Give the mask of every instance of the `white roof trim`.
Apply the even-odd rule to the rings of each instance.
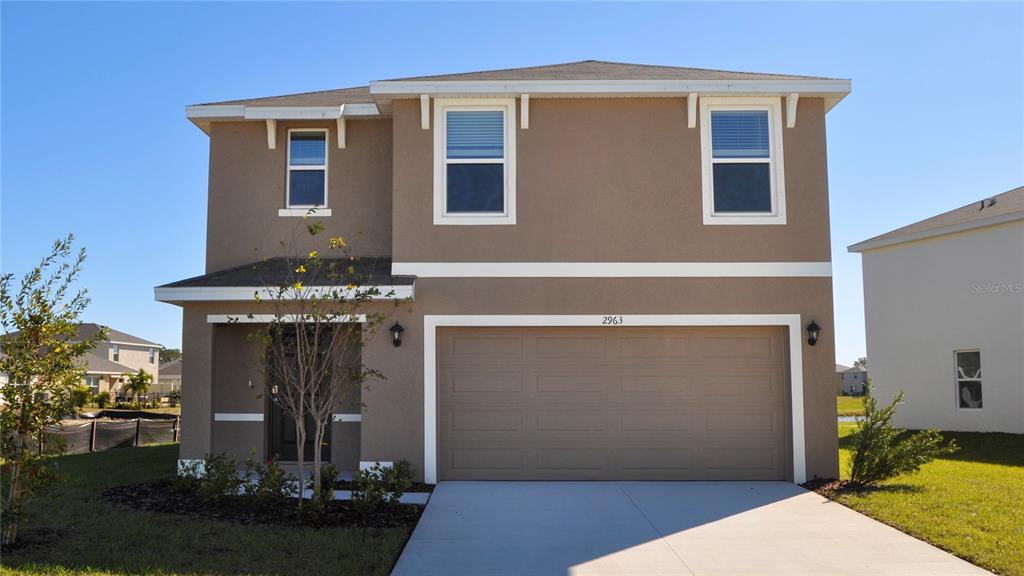
[[[1016,221],[1024,220],[1024,210],[984,219],[898,236],[881,239],[871,239],[849,246],[847,252],[857,253],[879,248],[960,232],[967,231]]]
[[[298,106],[284,107],[262,106],[249,106],[240,104],[222,105],[218,104],[186,106],[186,117],[207,133],[211,120],[243,120],[254,121],[277,120],[325,120],[359,117],[367,118],[380,116],[380,111],[375,103],[350,103],[336,106]]]
[[[549,95],[641,95],[658,94],[685,97],[692,93],[700,95],[763,94],[786,96],[796,93],[805,96],[826,97],[832,106],[851,92],[851,81],[842,79],[788,79],[784,80],[489,80],[441,81],[436,80],[378,81],[370,82],[370,94],[376,96],[461,95],[517,95],[527,93],[534,97]]]
[[[155,301],[171,303],[189,301],[256,301],[255,294],[259,291],[263,300],[272,300],[276,291],[272,288],[260,287],[155,287],[154,292]],[[381,294],[372,298],[376,300],[410,299],[414,297],[414,285],[404,286],[377,286]],[[333,287],[320,289],[310,288],[311,293],[316,297],[324,295],[330,290],[337,290]],[[345,297],[350,297],[355,291],[348,289],[340,289]]]

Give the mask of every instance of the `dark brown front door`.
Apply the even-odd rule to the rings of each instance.
[[[294,420],[275,404],[271,401],[270,414],[270,454],[277,456],[280,461],[293,462],[298,460],[297,437]],[[314,452],[315,430],[312,419],[306,416],[306,438],[304,454],[304,461],[314,461]],[[324,463],[329,462],[330,456],[330,440],[331,424],[326,427],[324,440],[321,446],[321,458]]]

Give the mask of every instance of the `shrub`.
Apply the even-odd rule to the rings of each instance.
[[[102,409],[106,407],[110,403],[111,397],[110,393],[105,391],[100,393],[96,394],[95,398],[95,402],[98,407]]]
[[[387,491],[384,479],[384,470],[379,463],[371,467],[357,471],[353,478],[353,488],[351,492],[351,501],[354,509],[362,516],[366,516],[382,507],[387,496]]]
[[[408,461],[400,460],[390,467],[382,469],[382,478],[387,495],[385,497],[388,504],[393,506],[398,504],[402,495],[412,486],[413,471]]]
[[[921,466],[943,454],[953,452],[958,449],[954,441],[944,445],[941,433],[933,429],[911,433],[894,427],[891,422],[897,406],[902,403],[903,393],[898,393],[889,406],[879,409],[869,386],[865,404],[865,415],[858,423],[858,427],[853,436],[853,452],[850,470],[851,483],[862,486],[871,486],[899,475],[919,470]]]
[[[92,388],[88,386],[75,386],[71,392],[72,402],[75,408],[80,409],[90,402],[92,398]]]
[[[266,466],[256,460],[255,449],[246,461],[246,473],[244,482],[245,494],[250,496],[260,504],[265,505],[279,503],[296,494],[297,480],[294,476],[284,471],[280,466],[276,456],[267,461]]]
[[[170,407],[176,407],[181,399],[181,390],[172,390],[168,395],[168,399]]]
[[[239,489],[244,482],[238,475],[236,460],[227,456],[224,452],[220,454],[208,454],[205,459],[204,472],[199,481],[198,492],[200,499],[207,502],[219,500],[225,497],[238,495]]]
[[[326,509],[327,505],[333,501],[334,497],[334,483],[338,475],[338,471],[335,465],[330,464],[321,467],[320,479],[321,477],[321,483],[319,491],[314,491],[310,502],[314,509],[322,511]]]

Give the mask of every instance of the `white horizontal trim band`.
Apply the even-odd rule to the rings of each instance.
[[[186,107],[186,118],[194,119],[239,118],[249,120],[299,120],[322,119],[336,119],[342,117],[370,117],[379,115],[379,109],[375,103],[353,103],[342,106],[278,107],[235,105],[198,105]]]
[[[223,314],[219,315],[207,315],[207,323],[217,324],[236,323],[243,324],[268,323],[277,319],[282,322],[294,322],[301,318],[307,320],[312,317],[308,315],[296,315],[292,314],[277,316],[270,314]],[[362,314],[354,315],[347,314],[334,316],[329,318],[325,317],[323,321],[330,323],[366,323],[366,315]]]
[[[851,91],[851,82],[847,80],[788,79],[784,80],[489,80],[441,81],[435,80],[399,81],[376,81],[370,83],[370,95],[447,94],[478,94],[489,93],[518,95],[525,92],[535,96],[539,94],[636,93],[675,93],[681,96],[689,94],[774,93],[785,95],[796,93],[803,95],[819,94],[844,95]]]
[[[361,414],[333,414],[333,422],[361,422]]]
[[[509,278],[518,277],[584,278],[636,277],[831,277],[831,262],[561,262],[405,262],[392,264],[392,273],[398,275],[412,275],[423,278],[466,277]]]
[[[263,301],[273,300],[276,290],[264,287],[155,287],[154,292],[155,300],[163,302],[198,301],[256,301],[255,294],[259,292]],[[373,297],[373,300],[409,299],[414,298],[414,285],[404,286],[377,286],[380,294]],[[344,298],[350,298],[354,294],[353,290],[331,287],[319,288],[310,286],[309,291],[310,297],[323,297],[333,290],[338,290]],[[286,299],[292,299],[285,295]]]
[[[278,217],[328,217],[332,215],[332,209],[328,208],[290,208],[286,209],[278,209]]]
[[[263,422],[265,416],[261,413],[214,413],[214,421],[233,422]]]

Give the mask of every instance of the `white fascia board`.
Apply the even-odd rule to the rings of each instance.
[[[350,103],[343,106],[283,107],[252,106],[240,105],[195,105],[186,107],[186,117],[191,120],[198,121],[214,119],[283,120],[336,119],[340,117],[373,117],[379,115],[379,109],[375,103]]]
[[[286,314],[278,316],[273,314],[246,314],[212,314],[207,316],[207,323],[212,324],[265,324],[273,322],[285,322],[312,321],[313,317],[309,315]],[[318,320],[322,322],[335,324],[366,323],[366,314],[341,314],[336,316],[325,315]]]
[[[263,287],[155,287],[154,292],[155,300],[168,303],[190,301],[257,301],[255,296],[258,291],[263,301],[273,300],[276,290]],[[402,286],[376,286],[380,293],[371,299],[375,300],[414,299],[414,285]],[[310,297],[322,297],[330,290],[338,290],[344,297],[349,298],[355,292],[351,289],[325,288],[321,290],[311,289]]]
[[[392,273],[398,275],[411,275],[423,278],[595,278],[693,277],[828,277],[832,275],[830,262],[404,262],[394,262],[392,266]]]
[[[961,232],[1018,221],[1024,221],[1024,212],[1014,212],[990,218],[949,226],[919,232],[895,237],[880,239],[871,239],[849,246],[847,250],[851,253],[857,253],[879,248]]]
[[[664,93],[685,96],[691,93],[704,94],[771,94],[786,95],[797,93],[806,96],[844,96],[851,91],[851,81],[842,79],[814,80],[791,79],[787,80],[571,80],[467,81],[378,81],[370,83],[370,94],[375,95],[410,95],[500,94],[504,95],[528,93],[534,96],[541,94],[557,95],[618,94],[649,94]]]

